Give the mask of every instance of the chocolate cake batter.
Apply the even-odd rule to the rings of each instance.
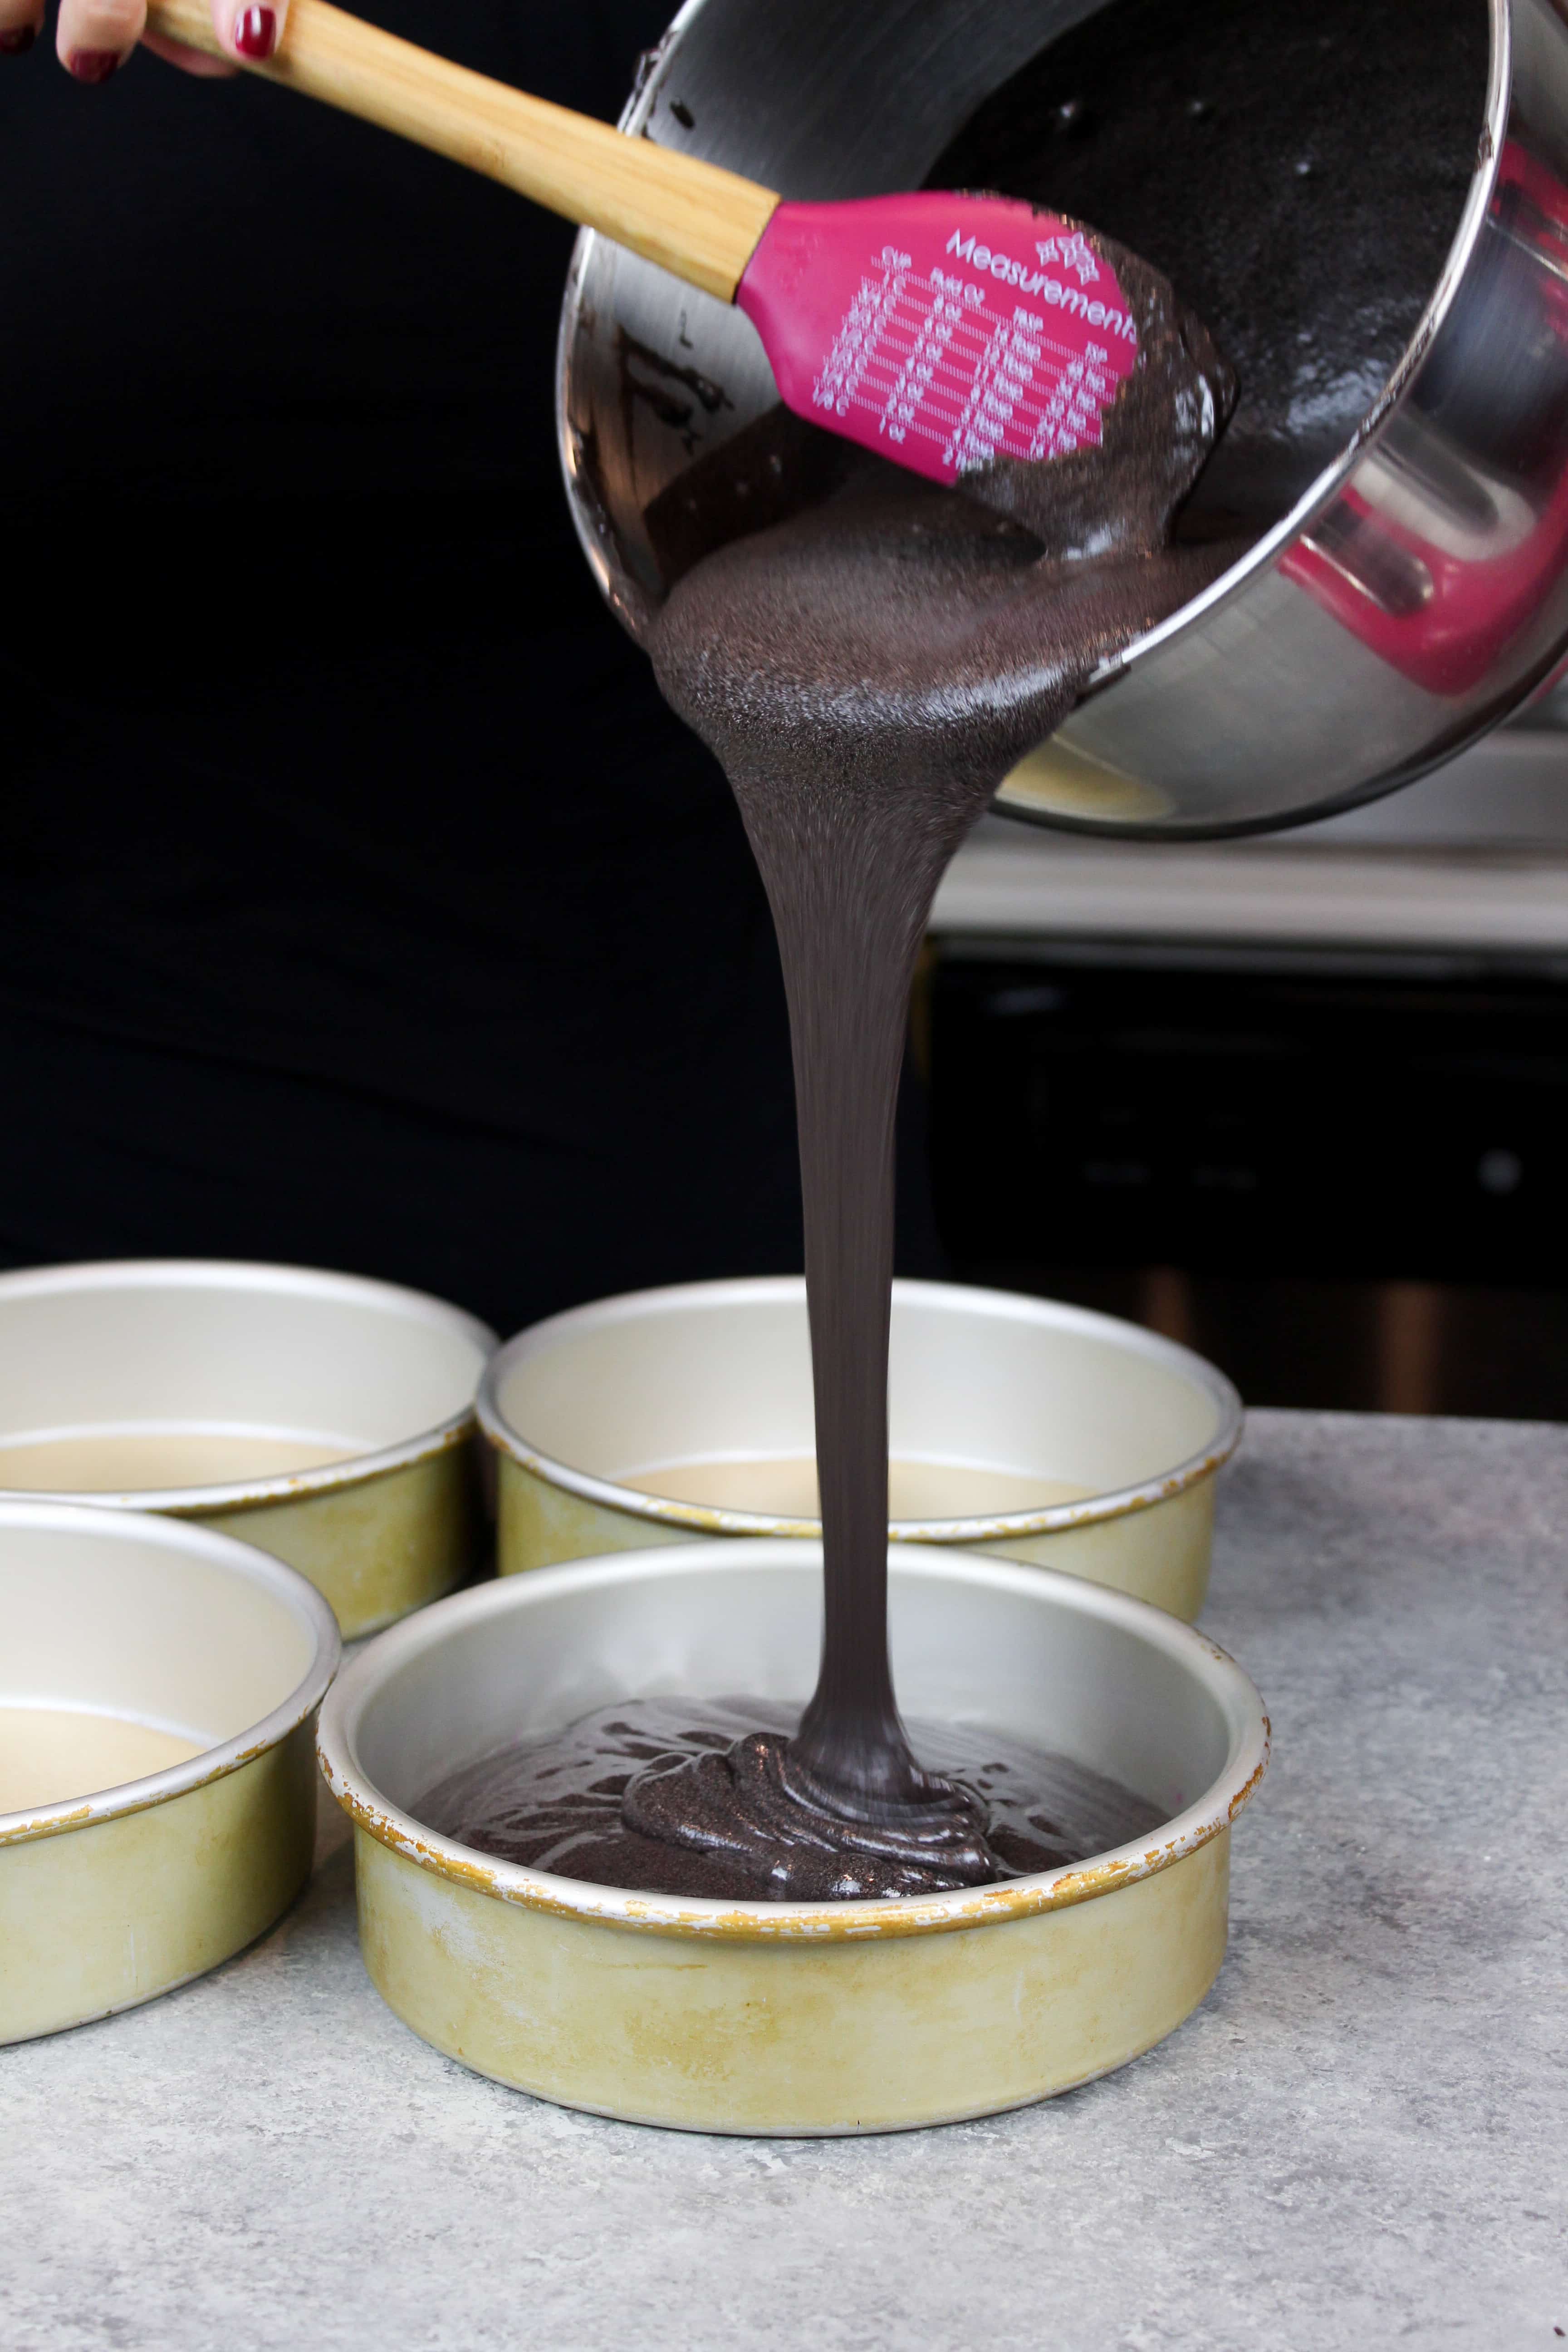
[[[1256,530],[1279,518],[1345,445],[1391,375],[1439,278],[1460,219],[1482,130],[1489,46],[1486,1],[1482,0],[1115,0],[1046,47],[983,106],[928,173],[931,187],[987,186],[1086,217],[1145,256],[1201,314],[1240,375],[1240,402],[1183,526]]]
[[[913,1895],[948,1885],[941,1867],[881,1853],[877,1829],[812,1821],[787,1805],[771,1815],[773,1836],[765,1846],[734,1824],[735,1779],[763,1779],[795,1728],[795,1713],[765,1701],[739,1698],[703,1703],[659,1698],[607,1706],[552,1738],[518,1742],[443,1780],[420,1801],[420,1819],[481,1852],[562,1875],[631,1889],[743,1899],[847,1897],[870,1891]],[[1070,1759],[974,1728],[915,1723],[910,1731],[932,1766],[967,1791],[988,1827],[992,1877],[1050,1871],[1144,1836],[1160,1824],[1162,1811]],[[671,1820],[648,1832],[642,1820],[666,1786],[679,1793]],[[879,1864],[876,1890],[866,1887],[866,1863]]]
[[[1486,42],[1481,0],[1393,0],[1370,32],[1361,0],[1121,0],[1037,58],[985,108],[934,169],[931,184],[987,186],[1128,230],[1205,303],[1244,362],[1236,460],[1211,469],[1208,520],[1174,547],[1169,534],[1233,404],[1236,385],[1205,331],[1152,268],[1091,231],[1139,324],[1139,368],[1102,421],[1102,444],[1039,467],[998,467],[949,493],[777,415],[764,418],[677,480],[647,517],[669,593],[646,636],[663,694],[723,761],[771,898],[792,1019],[825,1553],[825,1626],[820,1681],[796,1727],[759,1704],[639,1703],[472,1766],[426,1800],[425,1817],[482,1849],[574,1875],[674,1892],[798,1899],[910,1895],[1049,1867],[1152,1825],[1152,1810],[1118,1791],[1074,1833],[1056,1759],[979,1757],[942,1729],[922,1735],[923,1767],[897,1714],[887,1646],[887,1360],[893,1232],[893,1124],[910,982],[936,887],[953,852],[1016,760],[1057,728],[1100,663],[1190,598],[1235,551],[1205,541],[1269,520],[1342,442],[1375,397],[1417,319],[1456,226],[1479,129]]]

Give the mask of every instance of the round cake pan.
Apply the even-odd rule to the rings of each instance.
[[[158,1517],[46,1502],[1,1500],[0,1516],[0,2043],[29,2039],[142,2003],[213,1968],[268,1929],[298,1893],[310,1872],[315,1822],[312,1718],[339,1662],[339,1632],[325,1601],[295,1570],[221,1534]]]
[[[297,1568],[328,1598],[347,1637],[372,1632],[454,1587],[474,1566],[482,1530],[472,1401],[496,1336],[467,1313],[426,1295],[374,1280],[286,1266],[205,1261],[119,1261],[26,1270],[0,1276],[0,1495],[23,1493],[166,1514],[221,1528]]]
[[[1190,1621],[1202,1607],[1210,1564],[1215,1475],[1241,1436],[1241,1402],[1220,1372],[1186,1349],[1119,1319],[1029,1297],[957,1286],[904,1281],[893,1285],[889,1378],[890,1505],[899,1511],[900,1486],[915,1488],[921,1516],[893,1518],[891,1540],[960,1546],[1059,1569],[1152,1601]],[[500,1567],[504,1574],[600,1553],[709,1536],[821,1536],[816,1516],[679,1498],[683,1467],[710,1496],[752,1465],[771,1464],[795,1484],[815,1448],[810,1342],[803,1278],[773,1277],[700,1284],[626,1295],[567,1312],[524,1330],[496,1355],[480,1387],[479,1421],[500,1456]],[[997,1509],[986,1501],[986,1475],[1003,1494],[1056,1489],[1072,1498]],[[678,1494],[642,1492],[647,1478]]]
[[[890,1633],[900,1702],[909,1717],[977,1723],[1063,1751],[1150,1798],[1167,1818],[1148,1840],[1050,1874],[931,1897],[819,1905],[705,1901],[612,1890],[492,1860],[422,1823],[421,1797],[449,1771],[522,1733],[549,1732],[616,1698],[657,1693],[801,1700],[814,1682],[821,1620],[820,1548],[794,1539],[698,1544],[565,1566],[458,1594],[383,1636],[346,1669],[322,1712],[318,1746],[328,1783],[354,1821],[361,1939],[370,1976],[393,2010],[424,2039],[484,2074],[553,2101],[626,2119],[705,2131],[810,2136],[916,2127],[1029,2104],[1116,2068],[1173,2032],[1214,1982],[1226,1945],[1229,1826],[1266,1769],[1268,1729],[1256,1690],[1228,1657],[1166,1613],[1079,1580],[951,1550],[908,1547],[891,1554]]]

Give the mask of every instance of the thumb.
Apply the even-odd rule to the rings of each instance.
[[[153,0],[144,45],[188,70],[207,73],[231,71],[236,64],[262,64],[274,54],[282,33],[288,0]]]
[[[212,11],[214,29],[226,54],[241,63],[262,64],[273,56],[282,37],[287,13],[287,0],[213,0]]]

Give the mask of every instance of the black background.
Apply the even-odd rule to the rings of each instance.
[[[196,81],[142,54],[102,89],[73,86],[42,46],[0,66],[0,521],[7,614],[0,632],[0,1261],[146,1253],[257,1255],[354,1268],[431,1286],[509,1328],[570,1300],[647,1282],[799,1265],[798,1202],[786,1030],[770,922],[739,823],[718,770],[659,703],[645,662],[603,611],[572,534],[555,464],[552,352],[572,231],[501,190],[375,131],[250,80]],[[617,112],[664,4],[390,0],[378,20],[490,73],[607,118]]]

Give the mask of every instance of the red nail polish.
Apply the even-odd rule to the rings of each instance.
[[[87,84],[100,84],[111,77],[121,63],[121,54],[114,50],[77,49],[70,52],[67,60],[68,69],[78,80]]]
[[[266,61],[272,54],[277,43],[277,20],[273,8],[253,4],[243,9],[236,22],[234,33],[235,47],[242,56],[254,61]]]
[[[21,55],[30,50],[36,39],[37,28],[31,25],[0,32],[0,55]]]

